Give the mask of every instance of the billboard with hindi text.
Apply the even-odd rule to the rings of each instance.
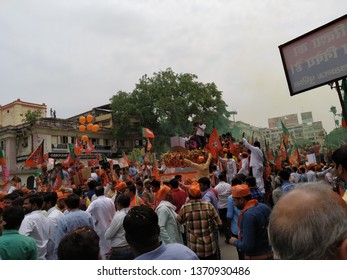
[[[291,96],[335,81],[347,76],[347,14],[310,32],[279,46],[281,56]]]

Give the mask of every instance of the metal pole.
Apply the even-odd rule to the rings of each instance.
[[[347,121],[347,115],[344,107],[344,103],[341,92],[339,84],[337,80],[335,82],[335,86],[338,93],[339,98],[342,109],[342,115],[344,120]]]

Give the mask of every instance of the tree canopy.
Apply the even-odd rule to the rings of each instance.
[[[38,110],[33,110],[35,111],[28,110],[25,114],[23,120],[22,118],[22,122],[26,122],[33,123],[38,119],[42,117],[42,113]]]
[[[326,136],[325,145],[327,147],[332,149],[336,149],[340,147],[342,144],[346,144],[347,134],[347,129],[343,128],[344,127],[339,127],[337,128],[336,128],[332,131]]]
[[[207,126],[206,133],[210,133],[215,126],[220,134],[229,131],[229,119],[230,113],[227,109],[227,105],[222,98],[222,92],[218,90],[215,83],[206,83],[198,82],[198,77],[194,74],[184,73],[178,74],[174,73],[170,67],[164,71],[154,73],[152,77],[144,75],[135,86],[135,89],[131,92],[120,91],[110,99],[115,127],[115,136],[120,139],[132,132],[140,131],[141,127],[146,127],[152,130],[156,136],[154,149],[158,151],[163,151],[169,148],[170,144],[170,137],[177,135],[182,136],[190,135],[193,130],[193,121],[202,120]]]

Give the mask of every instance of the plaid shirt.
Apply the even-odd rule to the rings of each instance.
[[[180,223],[184,224],[187,232],[187,246],[192,250],[200,257],[207,257],[212,255],[216,252],[217,248],[217,240],[218,228],[222,223],[220,218],[217,212],[211,203],[207,202],[204,202],[200,199],[192,199],[183,205],[179,213],[178,220]]]

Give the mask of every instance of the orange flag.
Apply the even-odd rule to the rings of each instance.
[[[36,148],[34,152],[30,155],[28,159],[26,160],[24,165],[27,167],[34,167],[38,165],[43,163],[44,161],[43,154],[44,156],[44,140],[42,140],[41,144]]]
[[[292,165],[297,166],[298,166],[301,160],[299,153],[297,149],[295,149],[289,159],[289,161]]]
[[[147,138],[147,151],[150,151],[152,149],[152,145],[150,141],[149,142],[149,138]]]
[[[284,143],[283,139],[282,139],[279,150],[279,154],[282,158],[282,160],[286,160],[288,156],[286,149],[285,143]]]
[[[76,136],[74,147],[74,153],[77,155],[82,154],[82,151],[83,147],[81,143],[79,138],[77,137]]]
[[[156,178],[156,180],[160,180],[160,177],[158,167],[156,162],[152,170],[152,176]]]
[[[222,150],[222,146],[220,141],[219,138],[218,133],[216,128],[213,128],[212,132],[209,138],[208,144],[208,148],[210,151],[213,158],[216,158],[218,153],[218,152]]]
[[[131,163],[131,162],[124,151],[123,152],[123,158],[128,164],[129,166]]]
[[[275,165],[277,169],[277,170],[281,170],[283,169],[282,166],[282,158],[279,154],[275,160]]]
[[[234,156],[236,154],[235,151],[234,145],[233,142],[232,138],[230,135],[229,148],[230,154],[231,152]]]
[[[62,165],[67,168],[71,165],[69,164],[74,162],[74,161],[71,155],[72,154],[68,154],[67,158],[62,162]]]
[[[91,154],[94,150],[95,149],[90,139],[87,141],[87,143],[85,151],[87,155]]]
[[[150,138],[155,138],[155,136],[153,132],[154,131],[152,131],[148,128],[142,128],[142,133],[143,137]]]

